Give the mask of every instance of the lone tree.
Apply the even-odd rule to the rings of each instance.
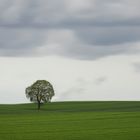
[[[26,88],[26,97],[30,99],[31,102],[34,102],[38,104],[38,110],[40,109],[40,105],[43,103],[50,102],[52,98],[54,95],[54,91],[53,87],[48,81],[44,80],[38,80],[30,86]]]

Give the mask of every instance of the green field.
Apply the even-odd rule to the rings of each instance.
[[[42,106],[40,111],[36,110],[36,104],[7,105],[0,105],[0,140],[140,140],[140,102],[56,102],[50,103]]]

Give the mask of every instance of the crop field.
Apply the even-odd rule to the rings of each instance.
[[[30,104],[8,105],[0,105],[0,140],[140,140],[140,102],[115,102],[110,102],[55,102],[46,104],[42,106],[40,111],[36,110],[37,106],[36,104]]]

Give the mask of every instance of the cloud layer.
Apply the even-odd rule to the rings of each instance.
[[[91,60],[103,57],[105,56],[123,53],[138,52],[140,48],[139,46],[140,38],[140,13],[139,8],[140,2],[137,0],[103,0],[105,1],[97,0],[62,0],[58,1],[52,0],[30,0],[26,1],[22,0],[14,0],[10,1],[6,0],[0,0],[0,56],[38,56],[59,55],[76,59],[86,59]]]

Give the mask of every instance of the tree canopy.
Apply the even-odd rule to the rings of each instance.
[[[40,107],[41,103],[50,102],[52,98],[54,95],[54,91],[53,87],[48,81],[44,80],[38,80],[30,86],[26,88],[26,97],[30,99],[31,102],[34,102],[38,104],[38,109],[40,109]]]

